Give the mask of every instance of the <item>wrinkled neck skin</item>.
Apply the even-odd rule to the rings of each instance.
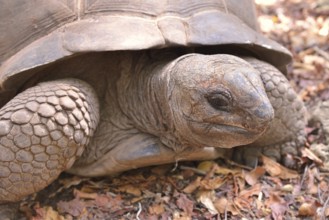
[[[173,84],[170,81],[170,68],[174,65],[173,60],[175,57],[171,54],[167,56],[161,57],[161,61],[150,57],[147,53],[140,56],[130,56],[121,60],[124,60],[121,65],[121,76],[117,83],[118,105],[120,106],[120,110],[128,119],[137,130],[158,137],[163,144],[177,152],[183,151],[185,147],[175,134],[175,127],[170,106],[171,92]]]

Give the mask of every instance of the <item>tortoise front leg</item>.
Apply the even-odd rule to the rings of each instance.
[[[34,87],[28,89],[15,97],[0,110],[0,203],[12,201],[17,201],[30,194],[39,191],[56,179],[61,172],[71,167],[77,157],[81,155],[93,134],[98,122],[99,113],[97,96],[92,88],[86,83],[79,80],[71,79],[65,79],[54,81],[41,83]]]
[[[259,71],[268,97],[274,109],[275,117],[269,128],[267,130],[258,140],[250,145],[237,149],[235,155],[241,162],[241,160],[250,165],[255,165],[257,155],[256,151],[260,152],[281,162],[287,166],[291,166],[291,160],[287,160],[286,154],[297,155],[298,153],[298,148],[304,144],[306,140],[305,128],[306,124],[306,109],[303,103],[291,86],[289,82],[281,72],[271,65],[265,62],[252,58],[245,58],[253,67]]]

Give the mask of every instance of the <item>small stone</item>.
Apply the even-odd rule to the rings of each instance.
[[[31,146],[31,143],[30,136],[24,135],[26,134],[20,133],[22,134],[19,134],[15,136],[14,137],[14,142],[17,147],[22,148],[26,148]]]
[[[35,125],[34,128],[34,134],[39,137],[42,137],[48,135],[48,131],[46,127],[46,126],[39,124],[40,125]]]
[[[12,125],[10,122],[11,121],[5,120],[7,121],[0,121],[0,136],[4,136],[8,134],[10,132]]]
[[[11,115],[11,121],[17,124],[24,124],[28,122],[29,122],[33,115],[32,113],[25,109],[20,109],[22,110],[19,110],[15,112]]]
[[[76,108],[76,105],[74,101],[70,98],[67,96],[63,96],[65,97],[61,97],[60,100],[60,105],[65,109],[74,110],[72,109]]]
[[[45,117],[49,117],[53,116],[56,112],[54,107],[46,103],[42,103],[44,104],[41,104],[39,109],[38,112],[41,116]]]
[[[38,110],[39,104],[37,102],[33,101],[30,101],[26,103],[25,107],[29,110],[33,112],[36,112]]]
[[[61,125],[66,125],[68,123],[68,119],[67,115],[62,112],[58,112],[60,113],[56,113],[55,118],[57,122]]]

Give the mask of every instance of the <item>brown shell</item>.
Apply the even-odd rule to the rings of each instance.
[[[19,86],[31,75],[22,73],[37,67],[48,64],[80,52],[127,50],[137,50],[153,48],[161,48],[179,46],[201,46],[234,44],[248,49],[259,55],[263,59],[279,67],[290,61],[290,53],[283,47],[275,42],[264,37],[258,32],[253,0],[128,0],[9,0],[0,0],[1,5],[0,12],[0,98],[9,95],[9,90]]]

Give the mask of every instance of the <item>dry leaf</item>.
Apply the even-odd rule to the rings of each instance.
[[[298,173],[296,171],[292,170],[289,169],[283,166],[271,159],[267,157],[262,155],[263,166],[268,173],[272,176],[281,178],[282,179],[289,179],[296,178],[298,177]]]
[[[214,193],[214,191],[213,191],[201,190],[203,191],[198,191],[197,196],[196,194],[197,200],[197,201],[203,204],[208,210],[211,214],[218,214],[218,212],[216,208],[215,207],[213,202],[215,198]]]
[[[32,216],[32,220],[62,220],[66,219],[62,216],[56,211],[51,207],[47,206],[48,207],[36,207],[35,210],[37,214],[37,216],[33,217]]]
[[[97,193],[91,193],[83,192],[77,189],[74,189],[74,193],[75,197],[85,199],[94,199],[98,196]]]
[[[302,157],[308,158],[310,160],[316,163],[317,164],[322,166],[323,165],[323,161],[318,157],[309,149],[304,147],[305,148],[301,148]]]
[[[193,193],[200,185],[201,181],[201,177],[197,177],[196,179],[183,189],[183,193],[184,192],[188,194]]]
[[[212,168],[212,167],[216,165],[217,164],[213,161],[203,161],[199,163],[197,167],[197,169],[202,171],[206,173],[210,171]]]
[[[233,215],[238,215],[239,213],[239,212],[236,208],[232,203],[232,201],[228,201],[227,198],[223,197],[219,198],[214,201],[214,205],[216,209],[219,213],[224,214],[225,212],[229,212]]]
[[[214,178],[201,180],[200,185],[201,189],[209,190],[213,190],[218,188],[223,185],[226,181],[227,178],[225,177],[217,177],[219,176],[215,177]]]
[[[70,201],[61,201],[57,203],[57,208],[59,212],[63,214],[67,213],[75,217],[77,217],[81,215],[82,213],[86,211],[85,208],[85,203],[81,202],[78,198],[76,198]]]
[[[129,184],[130,185],[126,185],[119,187],[119,191],[122,192],[128,193],[138,197],[142,195],[142,193],[140,189],[139,188]]]
[[[178,198],[176,202],[177,206],[185,212],[187,216],[191,216],[193,211],[193,201],[188,198],[185,194],[181,193],[180,193]]]
[[[244,177],[246,181],[249,185],[253,185],[257,183],[259,178],[264,175],[266,171],[265,170],[263,167],[256,167],[256,168],[249,172],[245,171],[243,173]]]
[[[158,204],[155,204],[149,207],[148,209],[149,213],[153,215],[153,214],[158,215],[162,215],[160,214],[164,213],[165,209],[162,203]]]
[[[263,186],[259,183],[256,184],[249,188],[241,191],[239,194],[239,197],[243,198],[247,200],[249,199],[247,198],[254,196],[258,196],[261,191],[262,187]]]

